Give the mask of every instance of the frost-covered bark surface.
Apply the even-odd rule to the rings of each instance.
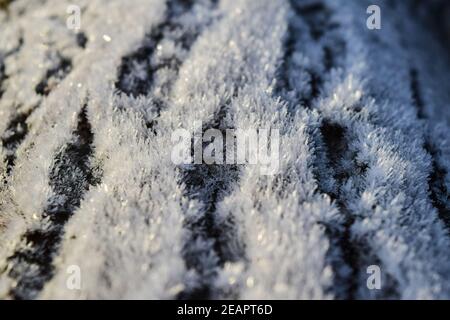
[[[0,1],[0,299],[93,299],[97,298],[180,299],[200,298],[285,299],[450,299],[450,54],[450,7],[446,1],[348,0],[78,0]],[[279,128],[280,132],[280,172],[276,175],[262,176],[257,167],[249,165],[207,165],[175,166],[171,160],[171,133],[178,128],[192,128],[195,121],[202,121],[205,129]],[[67,6],[75,3],[82,8],[81,30],[77,33],[66,28]],[[382,30],[366,29],[366,7],[377,3],[382,9]],[[381,290],[369,290],[366,284],[369,265],[381,267]],[[81,290],[71,290],[67,285],[71,265],[81,270]]]

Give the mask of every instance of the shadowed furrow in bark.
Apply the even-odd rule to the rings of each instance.
[[[179,299],[206,299],[211,298],[213,281],[216,276],[217,268],[222,266],[229,261],[233,261],[235,257],[224,251],[225,244],[221,242],[225,239],[224,233],[231,232],[233,221],[228,221],[219,225],[215,216],[216,212],[216,205],[228,194],[239,179],[239,166],[228,164],[222,164],[194,164],[181,170],[181,181],[186,187],[187,197],[200,202],[202,206],[201,212],[194,217],[188,217],[185,222],[186,227],[190,232],[190,236],[184,247],[184,257],[188,268],[196,271],[199,276],[199,282],[193,290],[184,291],[179,295]],[[212,122],[203,126],[202,134],[209,129],[219,129],[225,137],[226,129],[232,129],[225,124],[227,106],[222,106]],[[202,152],[208,144],[202,141]],[[222,154],[226,155],[226,149]]]
[[[35,92],[40,95],[46,96],[65,78],[72,68],[72,64],[71,60],[67,58],[62,56],[58,53],[56,53],[54,58],[55,62],[52,67],[48,69],[44,78],[37,84],[35,88]]]
[[[195,5],[195,1],[169,0],[166,15],[166,20],[159,25],[153,28],[145,38],[142,45],[138,50],[123,58],[120,66],[118,79],[116,83],[116,87],[119,91],[132,96],[146,95],[157,89],[159,92],[152,92],[160,98],[168,93],[184,57],[200,34],[202,30],[207,25],[201,24],[193,26],[186,24],[187,19],[182,19],[193,13],[191,12]],[[211,0],[209,4],[210,10],[215,7],[217,1]],[[163,75],[168,75],[168,79],[164,79]],[[202,21],[204,23],[208,25],[209,21]]]
[[[7,173],[10,174],[13,168],[16,157],[16,151],[17,149],[25,138],[28,132],[28,127],[27,120],[30,115],[33,112],[31,111],[27,113],[20,113],[15,116],[10,122],[7,129],[1,137],[2,146],[6,151],[6,155]]]
[[[53,260],[58,251],[64,231],[64,226],[79,206],[86,191],[93,185],[99,182],[98,174],[90,167],[90,158],[93,154],[92,144],[93,136],[86,112],[85,106],[79,116],[78,126],[73,135],[73,140],[69,143],[56,155],[53,167],[50,172],[50,184],[55,194],[49,199],[39,228],[27,231],[23,238],[24,246],[20,248],[8,259],[10,267],[9,275],[17,281],[16,286],[9,291],[12,298],[19,299],[32,299],[36,297],[45,284],[53,275],[54,271]]]
[[[448,173],[446,169],[439,165],[438,156],[438,150],[433,145],[432,141],[426,141],[425,148],[432,158],[432,170],[429,179],[428,184],[430,192],[430,198],[434,207],[437,209],[439,217],[450,234],[450,193],[446,185],[445,178]],[[417,109],[417,114],[420,119],[428,119],[424,109],[425,107],[425,103],[420,90],[420,84],[418,79],[419,75],[417,69],[413,68],[410,71],[411,91],[413,100]]]

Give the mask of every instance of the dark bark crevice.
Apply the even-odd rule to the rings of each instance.
[[[54,195],[50,198],[43,214],[41,224],[38,228],[27,231],[22,238],[24,245],[8,258],[9,266],[9,276],[17,281],[16,285],[10,290],[10,296],[15,299],[32,299],[36,297],[45,285],[53,276],[55,267],[53,261],[60,247],[63,237],[65,225],[80,205],[84,195],[90,187],[99,183],[99,176],[90,165],[90,159],[94,152],[92,144],[94,139],[90,124],[87,117],[87,107],[85,106],[80,113],[77,127],[73,134],[72,141],[65,145],[56,156],[49,175],[50,182]]]
[[[350,178],[360,177],[363,179],[368,168],[368,164],[356,163],[356,152],[351,145],[351,131],[341,124],[324,119],[320,128],[320,138],[323,142],[324,146],[321,157],[323,158],[317,170],[321,170],[321,166],[325,166],[330,169],[331,177],[334,181],[333,187],[326,190],[321,190],[320,185],[326,185],[322,179],[330,180],[330,177],[317,175],[319,183],[319,190],[329,195],[339,209],[344,222],[336,226],[324,223],[326,232],[332,245],[329,254],[335,276],[334,284],[332,289],[338,299],[356,299],[367,296],[365,289],[365,282],[367,278],[366,267],[373,264],[382,265],[381,261],[371,247],[367,239],[355,238],[352,229],[359,216],[357,212],[352,211],[348,206],[348,200],[345,191],[345,186]],[[381,290],[376,292],[374,297],[391,298],[398,298],[398,284],[395,278],[384,271],[383,275],[383,286]]]
[[[124,57],[118,70],[118,78],[115,84],[117,91],[133,97],[152,95],[153,101],[154,119],[148,121],[147,127],[153,130],[156,124],[156,120],[159,116],[162,110],[166,107],[172,87],[177,78],[178,73],[187,53],[190,51],[193,45],[201,34],[204,28],[212,22],[207,19],[194,26],[190,25],[185,25],[187,20],[183,18],[190,14],[197,2],[189,0],[169,0],[167,5],[166,20],[155,27],[146,35],[142,45],[135,51]],[[175,49],[171,54],[162,56],[159,51],[163,46],[165,41],[172,43]],[[209,6],[209,10],[214,10],[217,6],[217,0],[210,0],[207,5]]]
[[[336,204],[343,215],[344,223],[338,227],[325,224],[327,234],[333,246],[332,250],[337,250],[341,259],[331,259],[334,263],[333,268],[335,272],[335,281],[334,286],[341,291],[336,291],[337,299],[354,299],[358,288],[359,268],[359,254],[360,246],[353,241],[351,233],[351,228],[355,221],[353,214],[346,208],[346,204],[340,193],[340,189],[345,181],[352,175],[344,163],[345,159],[349,157],[350,154],[347,137],[347,129],[339,124],[324,120],[320,128],[320,131],[325,148],[325,158],[332,172],[336,185],[333,191],[326,192]]]
[[[444,167],[440,165],[438,159],[439,151],[429,139],[431,138],[426,138],[424,149],[431,155],[431,164],[432,166],[428,181],[428,187],[430,194],[429,196],[433,206],[437,210],[439,218],[447,230],[450,235],[450,194],[446,184],[446,177],[448,173]],[[419,119],[426,120],[428,117],[425,110],[425,103],[420,89],[419,74],[417,69],[413,68],[410,71],[411,90],[412,98],[417,110],[417,115]]]
[[[426,118],[426,116],[424,112],[424,102],[421,95],[420,90],[418,78],[418,70],[414,68],[413,67],[410,71],[410,80],[411,82],[410,86],[412,95],[413,102],[415,103],[417,110],[417,114],[420,120]]]
[[[437,160],[438,152],[432,145],[427,143],[425,148],[432,158],[432,170],[428,182],[430,193],[430,198],[434,207],[437,209],[440,220],[442,221],[450,236],[450,193],[447,188],[446,181],[446,177],[448,173],[446,169],[439,165]]]
[[[27,111],[18,111],[11,119],[6,130],[0,137],[3,147],[6,151],[6,158],[7,174],[10,175],[15,166],[16,152],[26,137],[29,131],[29,125],[28,120],[31,115],[39,106],[38,105],[31,108]],[[58,54],[56,56],[57,61],[55,65],[48,70],[45,77],[35,88],[37,94],[47,96],[53,88],[65,78],[70,71],[72,67],[71,61]],[[22,37],[17,48],[7,54],[10,55],[18,52],[23,44]],[[0,64],[0,81],[1,79],[2,69]],[[0,89],[1,87],[1,80],[0,82]]]
[[[4,59],[0,54],[0,99],[1,99],[4,93],[4,91],[3,84],[7,77],[5,71]]]
[[[187,268],[195,270],[199,276],[199,282],[196,287],[186,290],[179,294],[178,299],[207,299],[212,298],[213,282],[216,275],[217,268],[222,266],[227,262],[236,261],[236,253],[227,252],[227,246],[226,242],[232,235],[234,222],[231,217],[226,221],[219,222],[215,215],[218,203],[232,191],[232,187],[238,183],[239,177],[239,166],[230,164],[194,164],[186,168],[180,169],[180,182],[186,187],[186,195],[189,199],[199,201],[202,205],[202,210],[197,216],[186,219],[185,226],[190,232],[190,237],[186,242],[184,248],[184,257]],[[213,120],[202,127],[202,134],[209,129],[219,129],[225,138],[226,129],[232,129],[231,125],[227,127],[226,120],[227,106],[223,105],[216,114]],[[211,252],[215,257],[215,266],[205,265],[205,257],[210,256]],[[199,240],[208,246],[199,247],[195,244]],[[209,144],[202,141],[202,151]],[[224,156],[226,153],[226,146],[224,142]],[[191,154],[194,155],[194,147]]]
[[[21,34],[19,38],[17,46],[6,52],[0,53],[0,99],[1,99],[6,89],[4,88],[6,80],[10,77],[9,76],[6,71],[6,69],[5,60],[10,56],[18,53],[22,47],[24,43],[23,35]]]
[[[291,0],[291,7],[293,8],[297,15],[301,16],[309,26],[309,31],[312,39],[316,41],[320,40],[326,33],[335,28],[339,26],[332,22],[332,10],[327,7],[324,3],[319,1],[315,2],[306,3],[302,3],[302,1]]]
[[[78,32],[76,35],[76,40],[77,44],[80,48],[85,49],[88,42],[88,39],[85,33],[83,32]]]
[[[329,168],[331,176],[316,175],[319,182],[319,190],[323,193],[328,194],[337,206],[343,218],[343,222],[337,225],[323,224],[332,245],[329,252],[330,258],[335,275],[335,279],[332,289],[338,299],[357,299],[368,296],[365,287],[365,282],[367,278],[366,269],[369,265],[382,265],[381,261],[372,249],[367,239],[356,238],[352,229],[356,221],[360,218],[359,214],[348,207],[348,196],[345,191],[345,186],[349,179],[359,177],[363,179],[369,167],[369,164],[361,164],[356,161],[357,155],[351,144],[352,134],[344,125],[325,119],[320,128],[320,138],[323,142],[324,148],[318,152],[324,153],[318,156],[323,158],[317,170],[321,170],[323,166]],[[383,286],[381,290],[374,293],[374,297],[389,298],[398,298],[398,284],[395,278],[385,271],[383,276]],[[329,180],[330,178],[334,180],[334,185],[326,190],[321,189],[321,185],[326,185],[322,179]],[[354,193],[360,193],[356,189]]]
[[[56,61],[52,67],[48,69],[43,79],[36,85],[35,90],[36,93],[42,96],[47,96],[68,74],[72,69],[72,61],[68,58],[63,56],[58,53],[56,53],[55,57],[54,57]]]
[[[28,133],[28,126],[27,119],[36,108],[31,108],[31,110],[24,112],[17,112],[10,120],[5,132],[0,135],[1,146],[6,152],[6,176],[10,175],[13,168],[14,168],[16,157],[16,151]],[[3,84],[8,80],[9,76],[6,71],[5,59],[10,56],[18,53],[24,44],[24,40],[21,34],[17,46],[12,49],[2,56],[0,54],[0,99],[1,99],[6,89]],[[6,184],[7,177],[5,177],[4,183]]]
[[[9,175],[14,167],[16,158],[16,152],[18,148],[25,138],[28,133],[29,128],[28,125],[27,120],[31,114],[34,109],[30,111],[25,113],[19,113],[14,117],[10,121],[7,129],[1,137],[2,146],[6,152],[6,156],[7,174]]]
[[[278,85],[276,93],[289,103],[289,110],[292,112],[297,104],[307,108],[313,108],[315,102],[320,95],[325,81],[326,74],[341,64],[346,51],[346,45],[336,32],[339,28],[339,24],[333,20],[333,11],[320,1],[306,3],[301,1],[291,0],[291,6],[294,10],[289,26],[285,46],[285,55],[280,69]],[[367,168],[358,168],[355,164],[356,173],[349,170],[347,162],[355,155],[349,150],[349,142],[347,138],[347,129],[339,124],[327,120],[323,120],[321,127],[309,133],[315,138],[315,147],[316,159],[313,168],[314,174],[318,180],[319,192],[329,195],[339,208],[344,222],[340,224],[331,224],[324,221],[318,222],[325,227],[326,234],[330,242],[330,248],[327,254],[327,258],[335,273],[333,288],[329,288],[338,299],[351,299],[356,297],[358,286],[360,244],[355,242],[351,234],[351,228],[355,220],[353,214],[347,210],[344,198],[340,195],[340,189],[345,181],[351,176],[358,173],[362,175]],[[310,38],[323,48],[322,66],[313,68],[296,65],[293,61],[295,52],[302,51],[301,32],[309,31]],[[299,82],[294,76],[302,71],[307,77],[309,85],[309,90],[305,90],[300,87]],[[305,22],[308,29],[303,28],[304,24],[296,22],[298,20]]]
[[[324,76],[323,72],[328,73],[341,62],[339,58],[345,54],[345,44],[333,34],[339,27],[339,23],[333,20],[333,11],[320,1],[317,2],[305,3],[295,0],[291,0],[290,3],[293,10],[290,19],[284,46],[285,50],[281,65],[278,72],[276,88],[275,87],[276,95],[281,96],[284,100],[288,102],[288,111],[291,113],[295,112],[297,107],[312,108],[314,103],[321,93],[324,83]],[[321,46],[323,51],[321,66],[305,66],[299,65],[298,58],[295,54],[304,50],[303,38],[301,36],[307,31],[311,40]],[[307,82],[307,88],[303,83]]]
[[[144,40],[143,45],[134,52],[123,58],[119,70],[119,75],[116,84],[116,88],[121,92],[136,97],[140,95],[146,95],[151,92],[156,75],[159,70],[168,69],[177,72],[182,62],[175,54],[168,57],[158,58],[157,54],[158,47],[163,40],[170,40],[174,42],[175,46],[181,46],[184,50],[189,50],[199,35],[201,30],[197,30],[193,34],[191,30],[187,30],[180,19],[183,15],[188,14],[194,5],[194,1],[173,0],[169,0],[165,21],[151,30]],[[166,91],[172,83],[165,83],[161,91]]]

